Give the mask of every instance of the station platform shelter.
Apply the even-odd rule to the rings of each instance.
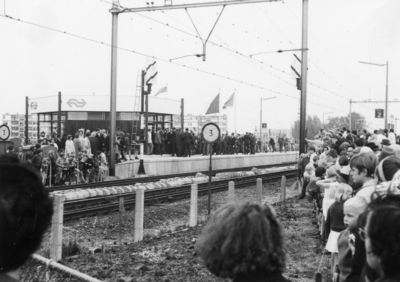
[[[191,157],[179,157],[146,155],[143,156],[145,172],[147,176],[162,175],[166,175],[186,173],[194,173],[208,171],[209,169],[209,156],[195,155]],[[292,163],[297,161],[299,154],[295,151],[291,151],[286,153],[258,153],[254,155],[216,155],[212,156],[212,170],[236,169],[240,172],[243,168],[254,167],[259,167],[269,165],[281,165],[285,163]],[[117,164],[116,165],[115,175],[122,179],[134,177],[137,175],[140,163],[138,159]]]
[[[63,95],[56,95],[47,97],[35,98],[29,98],[27,105],[29,114],[37,114],[38,118],[37,122],[38,136],[44,131],[46,137],[50,137],[53,133],[60,134],[58,127],[59,125],[61,129],[61,135],[65,133],[73,135],[80,129],[93,131],[97,128],[104,129],[110,129],[110,96],[105,96],[93,95],[89,96]],[[135,97],[133,96],[117,96],[116,115],[116,122],[117,132],[121,129],[135,137],[135,133],[143,136],[145,127],[144,120],[144,114],[134,110],[140,108],[140,101],[136,101],[139,105],[135,105]],[[161,127],[162,129],[171,128],[173,123],[172,115],[181,114],[181,100],[176,100],[166,99],[149,96],[148,129]]]

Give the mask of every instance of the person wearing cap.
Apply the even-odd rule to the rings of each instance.
[[[40,150],[39,148],[35,153],[34,157],[31,160],[32,163],[35,169],[40,173],[43,161],[42,152],[41,148]]]
[[[388,139],[383,139],[381,143],[382,149],[390,146],[391,144],[390,140]]]

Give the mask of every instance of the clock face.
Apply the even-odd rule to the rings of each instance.
[[[220,130],[218,126],[216,124],[212,123],[207,123],[203,128],[202,134],[205,141],[209,143],[213,143],[219,139],[220,135]]]
[[[1,125],[0,128],[0,140],[6,140],[8,139],[10,135],[10,131],[9,127],[5,125]]]

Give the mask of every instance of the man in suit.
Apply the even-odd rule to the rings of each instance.
[[[189,132],[189,130],[187,127],[184,133],[183,132],[182,140],[184,147],[184,157],[188,157],[187,156],[191,157],[190,147],[192,138],[192,136]]]
[[[250,148],[250,137],[248,132],[247,131],[243,138],[244,144],[244,154],[249,154]]]
[[[181,129],[178,129],[176,133],[176,153],[177,157],[181,157],[183,154],[183,145],[182,141],[183,135]]]
[[[227,136],[224,135],[226,134],[222,134],[221,139],[221,154],[225,154],[227,151]]]
[[[176,156],[174,155],[177,154],[176,139],[177,139],[176,132],[176,128],[174,127],[173,126],[172,131],[170,135],[170,149],[171,147],[170,151],[172,155],[172,156]]]

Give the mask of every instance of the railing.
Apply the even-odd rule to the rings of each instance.
[[[70,281],[81,281],[100,282],[102,281],[90,276],[53,261],[36,254],[33,254],[32,256],[25,264],[21,269],[20,278],[21,282],[47,282]]]

